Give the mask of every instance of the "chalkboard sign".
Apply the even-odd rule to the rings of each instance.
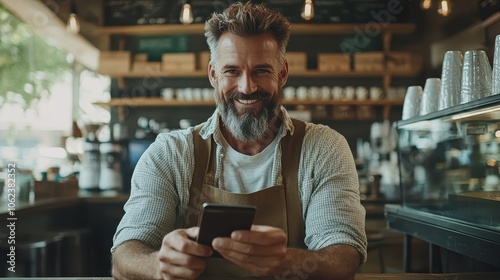
[[[152,0],[103,0],[104,10],[104,25],[111,26],[136,25],[159,24],[164,24],[172,21],[174,16],[172,12],[178,1]],[[177,13],[175,21],[178,21],[179,13]]]
[[[188,48],[188,37],[185,35],[174,36],[162,37],[158,36],[154,37],[142,37],[138,38],[137,45],[137,53],[148,53],[148,61],[161,61],[161,57],[163,53],[172,53],[187,52]]]

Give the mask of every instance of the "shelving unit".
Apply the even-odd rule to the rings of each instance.
[[[101,26],[96,29],[96,34],[113,35],[136,36],[165,35],[179,35],[183,34],[188,35],[204,35],[204,24],[191,24],[187,25],[179,24],[164,24],[162,25],[146,25],[124,26]],[[356,32],[356,30],[364,30],[367,25],[366,23],[352,24],[313,24],[292,24],[291,26],[292,34],[322,35],[329,34],[352,34]],[[393,23],[385,25],[378,23],[378,27],[382,33],[401,34],[408,34],[414,31],[416,27],[414,23]]]
[[[154,97],[139,97],[135,98],[116,98],[112,99],[108,102],[99,102],[94,104],[104,106],[113,106],[117,107],[121,106],[140,107],[151,107],[155,106],[164,107],[187,106],[214,106],[216,102],[208,100],[199,100],[194,101],[186,100],[178,100],[174,99],[170,100]],[[375,100],[344,100],[322,99],[283,99],[283,105],[361,105],[384,106],[400,106],[403,104],[403,100],[398,99],[392,100],[383,99]]]
[[[367,72],[346,71],[342,72],[336,71],[322,71],[316,70],[294,71],[290,71],[289,76],[292,77],[319,77],[323,78],[334,77],[359,78],[370,77],[384,77],[388,75],[395,77],[413,77],[418,75],[419,69],[415,69],[410,71],[381,71]],[[158,77],[162,77],[166,78],[170,77],[175,78],[203,78],[207,77],[207,72],[203,70],[198,70],[190,72],[168,72],[164,71],[156,72],[150,71],[140,72],[136,71],[107,73],[100,73],[115,78],[127,78]]]
[[[378,30],[383,39],[383,52],[387,55],[391,55],[391,41],[393,36],[397,34],[409,34],[415,31],[416,25],[412,23],[392,23],[388,24],[371,22],[372,23],[346,24],[291,24],[292,35],[309,35],[320,36],[354,34],[363,32],[369,27],[372,35],[374,30]],[[118,43],[119,49],[122,50],[127,38],[139,36],[199,35],[204,36],[204,24],[191,24],[187,25],[177,24],[165,24],[160,25],[114,26],[103,26],[96,29],[97,34],[113,37]],[[417,68],[407,71],[391,71],[387,70],[370,72],[350,71],[320,71],[316,69],[310,69],[302,71],[290,71],[289,76],[299,78],[381,78],[384,90],[387,92],[394,77],[416,77],[421,70]],[[344,105],[359,106],[382,106],[384,120],[389,118],[392,107],[396,106],[401,107],[404,100],[390,100],[386,99],[376,100],[343,100],[323,99],[283,100],[283,105],[303,105],[308,107],[317,105],[336,106]],[[122,107],[164,107],[197,106],[214,106],[214,101],[163,100],[157,97],[150,98],[116,98],[104,103],[96,103],[101,106]],[[118,86],[122,88],[126,87],[126,80],[152,77],[159,78],[185,78],[196,79],[207,78],[207,70],[197,70],[192,72],[142,71],[130,71],[124,72],[102,73],[118,80]]]

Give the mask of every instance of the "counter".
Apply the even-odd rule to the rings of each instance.
[[[399,280],[423,280],[428,279],[451,280],[496,280],[500,279],[500,273],[460,273],[438,274],[407,273],[409,274],[356,274],[354,280],[382,280],[386,279]],[[78,277],[68,277],[66,278],[37,278],[40,279],[45,279],[49,280],[53,279],[80,280],[111,280],[114,278],[108,277],[90,277],[86,278]],[[250,280],[255,279],[269,280],[273,280],[276,278],[237,278],[240,280]],[[231,280],[231,278],[202,278],[199,280]],[[17,278],[20,279],[33,279],[31,278]]]
[[[407,272],[411,271],[411,238],[415,237],[430,243],[430,266],[431,272],[440,272],[440,264],[439,253],[436,246],[445,248],[455,252],[478,260],[495,267],[500,271],[500,260],[499,256],[500,248],[500,228],[496,227],[481,227],[474,224],[447,217],[396,205],[385,205],[385,213],[389,229],[396,230],[405,233],[404,266],[404,271]]]

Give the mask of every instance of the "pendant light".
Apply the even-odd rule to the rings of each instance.
[[[79,33],[80,29],[80,23],[77,14],[77,10],[76,5],[73,0],[72,2],[71,0],[70,7],[70,15],[69,15],[66,28],[68,32],[75,33],[75,34]]]
[[[431,6],[432,1],[430,0],[421,0],[421,8],[425,10],[429,10]]]
[[[314,16],[314,7],[312,1],[313,0],[305,0],[301,15],[305,20],[309,20],[313,18]]]
[[[438,13],[443,16],[448,16],[450,13],[450,1],[446,0],[441,0],[438,9]]]
[[[181,10],[180,14],[179,21],[184,24],[191,24],[193,21],[193,15],[191,6],[188,0],[182,0],[181,3],[183,4]]]

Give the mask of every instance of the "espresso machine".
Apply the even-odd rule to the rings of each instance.
[[[84,137],[83,148],[83,154],[80,155],[80,168],[78,180],[78,185],[80,189],[90,191],[95,191],[99,190],[100,172],[101,170],[100,165],[100,153],[99,148],[100,144],[97,137],[97,133],[104,124],[100,123],[87,123],[85,124],[79,125]]]

